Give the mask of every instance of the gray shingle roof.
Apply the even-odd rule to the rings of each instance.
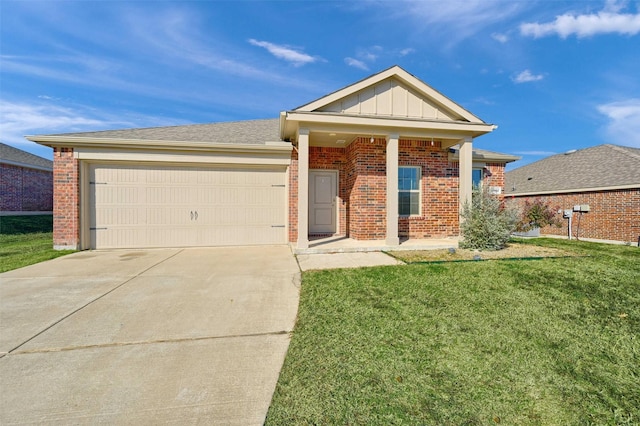
[[[555,155],[510,171],[505,174],[505,194],[509,195],[560,192],[571,192],[571,190],[595,190],[599,188],[608,188],[633,185],[640,187],[640,149],[607,144],[597,146]]]
[[[28,167],[34,167],[40,169],[53,170],[53,163],[52,161],[2,143],[0,143],[0,163],[4,163],[18,165]]]
[[[129,140],[144,140],[190,142],[228,143],[233,144],[264,144],[268,142],[280,141],[279,132],[279,119],[267,119],[263,120],[255,120],[174,126],[165,127],[143,128],[60,134],[47,136],[61,136]]]
[[[507,163],[519,160],[521,157],[508,154],[485,150],[473,147],[472,152],[472,156],[473,160],[478,161],[486,161],[490,162]],[[459,145],[456,145],[452,147],[450,149],[452,156],[456,161],[459,157]]]

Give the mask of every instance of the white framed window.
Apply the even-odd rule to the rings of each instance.
[[[480,188],[484,177],[483,168],[473,168],[472,173],[472,182],[473,188]]]
[[[421,179],[421,168],[416,166],[400,166],[398,169],[398,212],[400,216],[415,216],[420,215],[420,209],[421,189],[420,185]]]

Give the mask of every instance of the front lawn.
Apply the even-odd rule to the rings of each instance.
[[[0,216],[0,273],[48,260],[70,253],[69,251],[61,251],[53,250],[52,225],[52,215],[36,215],[32,216]]]
[[[267,419],[267,425],[342,424],[528,424],[551,425],[593,424],[640,424],[640,248],[548,239],[525,242],[574,252],[582,256],[531,260],[500,260],[430,264],[307,272],[303,276],[299,317]]]

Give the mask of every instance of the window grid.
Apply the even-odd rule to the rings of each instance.
[[[421,168],[414,166],[400,166],[398,170],[398,212],[400,216],[420,216],[420,194]]]

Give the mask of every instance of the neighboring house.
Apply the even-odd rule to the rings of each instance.
[[[4,214],[34,212],[51,212],[53,204],[53,162],[46,159],[2,143],[0,143],[0,211]]]
[[[640,237],[640,149],[607,144],[555,155],[505,173],[505,195],[514,202],[522,204],[526,200],[541,200],[555,209],[574,210],[574,206],[589,205],[589,212],[573,212],[571,232],[568,228],[569,220],[565,218],[563,228],[547,227],[541,230],[543,234],[568,236],[570,231],[572,237],[625,242],[637,242]]]
[[[54,245],[58,248],[95,248],[283,244],[289,242],[299,250],[309,247],[309,236],[340,235],[357,240],[383,240],[388,245],[398,245],[400,236],[421,239],[459,236],[459,205],[471,197],[473,177],[486,179],[493,186],[502,187],[505,163],[518,158],[472,149],[473,139],[496,129],[399,67],[395,66],[293,110],[282,112],[278,119],[51,135],[32,136],[28,139],[54,148],[55,197]]]

